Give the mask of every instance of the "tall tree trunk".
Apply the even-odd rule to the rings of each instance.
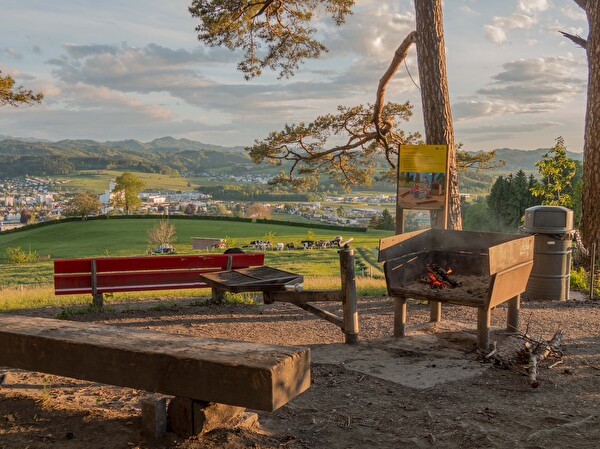
[[[582,204],[582,232],[585,245],[589,248],[593,242],[600,243],[600,3],[595,0],[588,0],[585,8],[587,15],[589,27],[589,33],[586,46],[588,66],[587,106],[585,124],[583,175]]]
[[[448,228],[453,229],[462,229],[462,223],[457,170],[453,128],[448,90],[441,0],[414,0],[416,15],[416,42],[419,73],[426,140],[427,144],[444,144],[448,146],[449,174]],[[443,222],[439,216],[437,222],[434,226],[439,227]]]

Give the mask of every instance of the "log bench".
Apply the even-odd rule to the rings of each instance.
[[[200,280],[199,274],[264,265],[264,253],[242,254],[222,254],[170,256],[107,257],[95,258],[59,259],[54,260],[54,287],[56,295],[79,294],[92,294],[94,306],[103,307],[103,293],[200,288],[211,287]],[[213,297],[216,299],[222,296],[222,292],[213,290]]]
[[[249,408],[266,411],[274,411],[310,387],[310,349],[185,336],[141,329],[14,315],[0,315],[0,366],[15,368],[176,396],[177,409],[189,409],[178,422],[183,436],[200,433],[194,421],[194,410],[209,403],[226,404],[240,409]]]

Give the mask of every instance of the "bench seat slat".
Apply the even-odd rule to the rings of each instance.
[[[231,255],[233,263],[232,268],[240,268],[252,266],[259,266],[264,264],[264,254],[220,254],[177,256],[166,255],[156,256],[119,257],[97,258],[59,259],[54,260],[54,274],[91,273],[91,261],[96,260],[96,273],[109,272],[114,272],[152,270],[191,269],[206,268],[225,269]]]

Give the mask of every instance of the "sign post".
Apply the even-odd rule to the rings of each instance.
[[[401,145],[399,149],[398,162],[396,208],[396,234],[404,233],[405,210],[429,210],[432,228],[447,229],[448,178],[448,152],[447,145]]]

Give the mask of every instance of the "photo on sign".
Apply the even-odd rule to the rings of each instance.
[[[442,209],[445,203],[446,173],[400,172],[398,182],[398,204],[402,207],[408,209]]]

